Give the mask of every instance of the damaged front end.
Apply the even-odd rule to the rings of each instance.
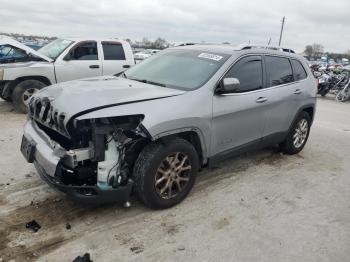
[[[69,121],[67,126],[60,126],[59,115],[56,120],[51,116],[43,121],[36,117],[34,112],[29,118],[24,131],[24,139],[30,143],[22,143],[22,151],[25,156],[29,148],[24,148],[23,144],[33,145],[34,149],[29,150],[34,152],[32,157],[26,157],[29,162],[33,162],[40,175],[48,184],[78,200],[91,203],[117,202],[126,203],[130,196],[133,184],[131,177],[134,163],[143,146],[149,142],[149,135],[142,125],[143,115],[136,115],[94,119]]]

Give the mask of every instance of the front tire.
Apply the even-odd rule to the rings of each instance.
[[[11,96],[9,97],[3,95],[3,92],[6,86],[7,85],[8,85],[8,83],[6,84],[5,82],[5,84],[1,84],[0,87],[0,98],[1,98],[6,101],[9,102],[13,101],[11,100]]]
[[[198,154],[192,144],[183,139],[177,138],[165,142],[158,141],[150,144],[145,147],[138,157],[134,166],[133,175],[133,179],[135,183],[135,190],[138,197],[146,206],[155,209],[163,209],[171,207],[181,202],[188,194],[191,190],[195,182],[196,175],[199,168]]]
[[[311,123],[311,118],[309,114],[307,112],[303,111],[298,116],[294,122],[285,140],[280,146],[283,153],[288,154],[290,155],[299,153],[304,147],[308,139],[310,131]]]
[[[28,107],[29,101],[33,94],[34,94],[38,91],[46,86],[46,84],[38,80],[30,79],[29,80],[25,80],[17,84],[14,89],[12,93],[12,99],[14,107],[17,112],[26,113],[28,112]]]

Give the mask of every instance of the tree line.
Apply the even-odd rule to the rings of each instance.
[[[343,58],[345,58],[350,59],[350,50],[348,50],[343,53],[339,53],[325,52],[324,50],[324,46],[320,44],[315,43],[311,45],[308,45],[305,47],[304,54],[308,59],[309,60],[315,60],[319,59],[324,56],[325,56],[329,59],[339,60]]]
[[[130,39],[128,38],[124,40],[128,41],[133,48],[140,48],[155,49],[159,49],[161,50],[172,46],[174,45],[168,42],[163,38],[159,37],[156,40],[152,41],[147,38],[148,37],[143,37],[141,41],[133,41]]]

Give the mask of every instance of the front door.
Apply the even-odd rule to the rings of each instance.
[[[245,57],[241,59],[225,74],[224,78],[237,78],[240,82],[240,87],[235,93],[225,94],[215,94],[213,98],[213,111],[212,128],[211,151],[211,155],[228,152],[232,149],[252,145],[261,139],[266,119],[266,114],[265,109],[268,102],[264,93],[264,72],[263,68],[262,57],[254,55]]]
[[[61,82],[78,79],[98,76],[102,76],[102,68],[101,57],[98,51],[97,45],[97,41],[85,41],[79,43],[72,47],[72,48],[64,58],[55,62],[55,68],[56,78],[57,82]]]

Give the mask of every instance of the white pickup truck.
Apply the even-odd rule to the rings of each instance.
[[[57,83],[76,79],[106,75],[113,75],[118,74],[130,67],[135,63],[131,47],[128,42],[122,40],[112,39],[93,39],[89,38],[83,39],[71,38],[57,39],[36,51],[33,49],[10,38],[0,36],[0,97],[8,101],[12,101],[16,110],[20,112],[26,112],[28,103],[32,95],[40,89],[46,86]]]

